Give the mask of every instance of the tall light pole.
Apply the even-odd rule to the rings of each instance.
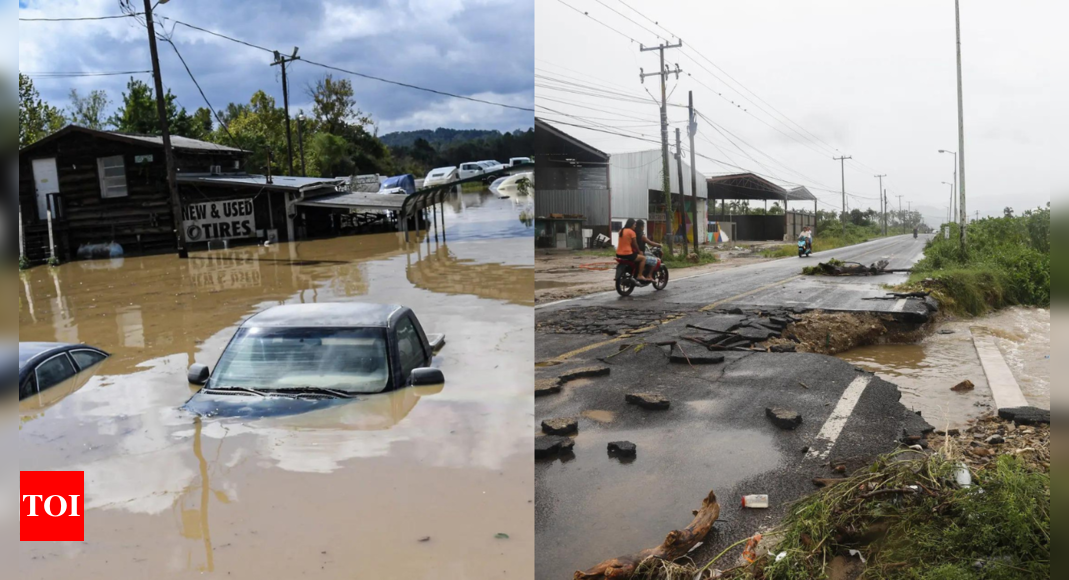
[[[841,156],[833,159],[841,162],[842,176],[842,199],[843,207],[841,220],[842,224],[842,231],[845,237],[846,227],[845,229],[846,221],[846,203],[845,180],[845,160],[852,159],[852,156]]]
[[[943,181],[942,184],[945,185],[949,185],[951,188],[951,205],[948,211],[948,224],[953,222],[953,210],[954,206],[953,203],[955,191],[956,191],[955,184],[953,183]]]
[[[301,177],[307,177],[305,162],[305,155],[303,143],[303,124],[306,119],[305,113],[300,112],[297,118],[297,127],[299,147],[301,171]]]
[[[883,189],[882,182],[882,178],[887,177],[886,173],[881,175],[874,176],[880,180],[880,186],[878,194],[880,198],[881,206],[881,216],[882,218],[885,214],[886,209],[883,203],[884,199]]]
[[[959,180],[959,194],[960,198],[959,209],[961,222],[960,227],[960,239],[961,251],[965,253],[967,237],[966,232],[967,212],[966,207],[964,121],[963,100],[962,65],[960,10],[960,0],[955,0],[956,42],[957,70],[958,104],[959,146],[959,155],[957,156]]]
[[[939,153],[949,153],[954,155],[954,174],[951,195],[951,221],[953,221],[953,216],[957,214],[955,211],[957,208],[956,197],[958,177],[958,156],[957,152],[946,150],[939,150]]]

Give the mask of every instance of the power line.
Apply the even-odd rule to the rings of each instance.
[[[238,143],[226,124],[211,103],[183,57],[177,46],[171,39],[164,37],[160,37],[172,47],[205,103],[213,115],[230,139],[231,143],[237,145]]]
[[[101,16],[91,17],[76,17],[54,18],[19,18],[19,22],[66,22],[89,21],[99,21],[119,19],[130,18],[143,15],[143,11],[138,13],[134,13],[118,15]]]
[[[146,71],[129,71],[107,72],[20,72],[25,75],[37,78],[70,78],[93,77],[124,76],[128,75],[151,74],[151,70]]]
[[[585,12],[561,0],[556,0],[560,3],[574,11],[590,19],[617,34],[629,40],[633,43],[641,45],[642,43],[602,21],[590,16],[589,12]]]
[[[236,43],[272,54],[276,51],[260,46],[213,31],[200,27],[181,21],[164,17],[165,20],[172,20],[175,24],[180,25],[199,31]]]

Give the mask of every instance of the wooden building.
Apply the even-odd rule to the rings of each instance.
[[[94,249],[120,247],[124,254],[162,253],[176,249],[176,227],[183,228],[191,249],[205,249],[213,245],[251,243],[269,239],[282,241],[296,239],[298,231],[293,219],[300,216],[294,204],[309,198],[336,193],[340,180],[258,176],[246,174],[247,151],[222,145],[180,137],[172,137],[183,215],[175,217],[169,193],[162,137],[131,135],[70,126],[19,151],[19,211],[24,256],[33,263],[46,260],[51,254],[48,230],[49,210],[56,254],[62,261],[91,255]]]
[[[541,119],[536,119],[535,147],[536,151],[536,213],[540,218],[553,215],[570,216],[582,216],[584,229],[592,230],[593,235],[609,235],[612,210],[611,185],[609,171],[610,156],[571,136]]]

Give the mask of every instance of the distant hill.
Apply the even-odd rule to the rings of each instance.
[[[390,148],[405,147],[412,147],[418,139],[424,139],[437,148],[443,146],[486,138],[497,138],[502,136],[501,131],[491,130],[463,130],[440,128],[432,131],[428,130],[397,132],[381,136],[380,140]]]

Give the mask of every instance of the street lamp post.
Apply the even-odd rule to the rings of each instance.
[[[948,224],[952,224],[954,220],[953,219],[953,211],[954,207],[953,203],[955,190],[956,188],[954,183],[947,182],[943,181],[942,184],[947,185],[951,187],[951,205],[948,211]]]
[[[939,150],[939,153],[949,153],[954,155],[954,181],[952,185],[953,189],[951,193],[951,202],[952,210],[951,208],[952,221],[954,221],[952,217],[956,215],[957,204],[956,197],[958,177],[958,171],[957,152],[948,150]]]

